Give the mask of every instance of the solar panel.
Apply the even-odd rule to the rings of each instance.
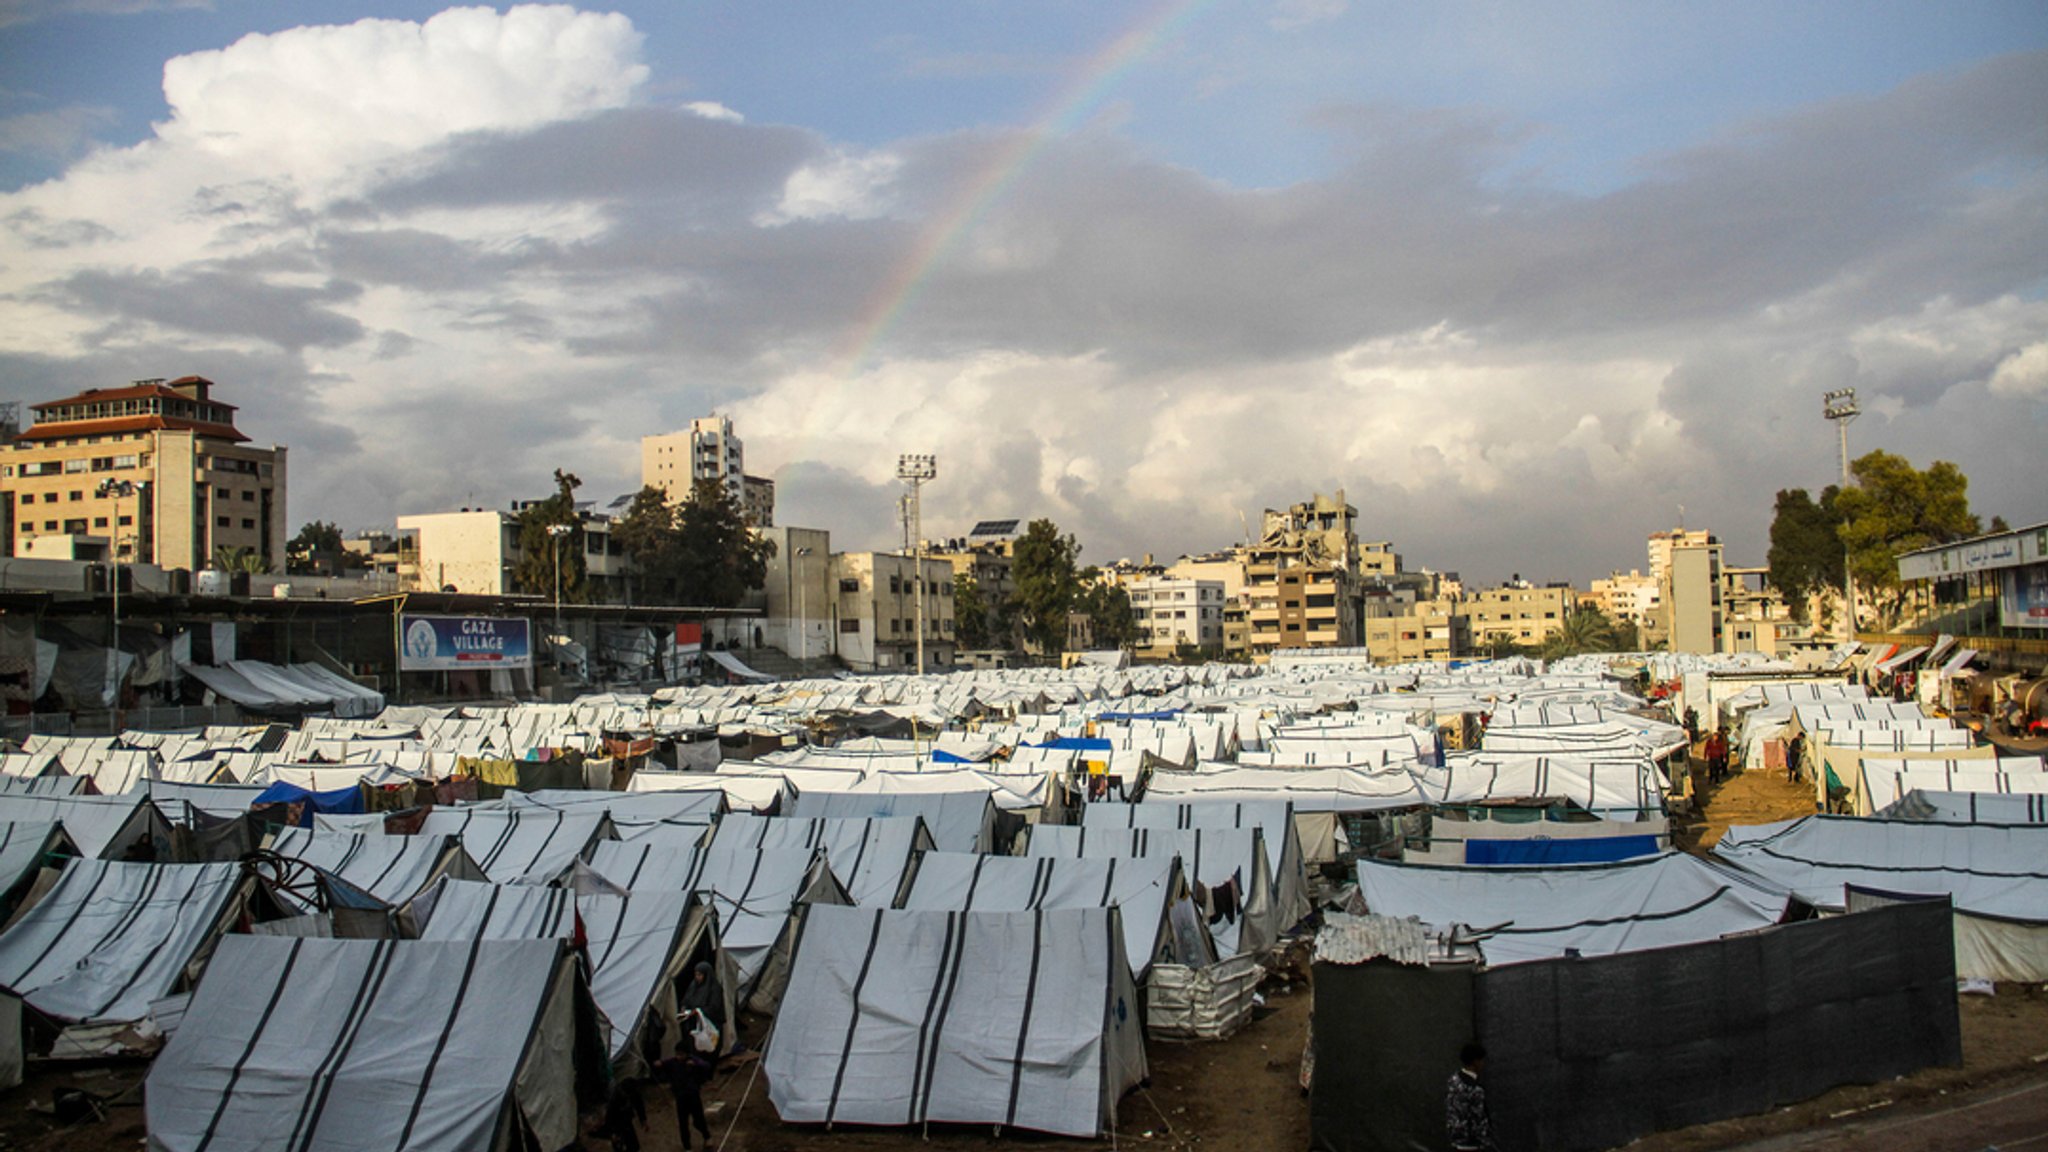
[[[1005,520],[989,520],[976,523],[970,533],[970,537],[1000,537],[1015,536],[1019,519],[1007,519]]]

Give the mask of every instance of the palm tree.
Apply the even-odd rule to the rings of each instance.
[[[213,556],[213,566],[227,572],[245,572],[252,575],[266,574],[270,569],[262,556],[252,548],[218,545]]]
[[[1586,605],[1568,615],[1541,654],[1547,660],[1588,652],[1614,651],[1616,642],[1615,631],[1611,622],[1599,609]]]

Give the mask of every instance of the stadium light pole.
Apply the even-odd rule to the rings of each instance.
[[[931,454],[904,454],[899,456],[897,476],[909,485],[913,526],[913,586],[917,599],[916,628],[916,656],[917,672],[921,677],[925,672],[925,585],[922,566],[923,543],[921,527],[921,486],[936,477],[936,456]]]
[[[551,540],[554,564],[554,609],[556,632],[554,644],[558,644],[563,630],[561,582],[561,541],[573,530],[569,524],[558,523],[549,525],[545,529]]]
[[[112,595],[111,610],[112,626],[111,655],[114,673],[114,696],[112,719],[115,736],[119,737],[123,724],[121,701],[121,680],[119,664],[120,588],[121,564],[119,522],[119,500],[137,494],[139,487],[130,480],[109,478],[99,483],[96,494],[101,498],[114,500],[113,528],[110,533],[110,580]],[[138,502],[136,531],[139,540],[141,510]]]
[[[796,573],[798,618],[800,653],[798,658],[801,671],[807,658],[808,645],[807,620],[805,605],[805,586],[801,573]],[[793,571],[799,568],[803,558],[812,554],[813,550],[809,546],[793,550],[791,565]]]
[[[1848,424],[1861,414],[1853,387],[1827,391],[1823,397],[1823,417],[1834,424],[1838,432],[1841,481],[1842,490],[1846,491],[1851,479],[1847,437]],[[1848,640],[1855,641],[1857,629],[1857,600],[1850,553],[1846,541],[1844,545],[1845,555],[1844,590]]]

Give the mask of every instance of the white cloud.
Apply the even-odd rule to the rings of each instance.
[[[114,120],[113,109],[95,106],[71,106],[0,118],[0,152],[68,159],[84,147],[95,129]]]
[[[118,15],[174,9],[211,9],[211,0],[0,0],[0,26],[68,15]]]
[[[1348,0],[1277,0],[1274,6],[1274,14],[1268,23],[1277,30],[1290,30],[1338,18],[1345,14],[1349,8]]]
[[[2048,341],[2032,344],[2010,355],[2000,362],[1990,378],[1989,387],[1994,394],[2019,397],[2048,397]]]
[[[745,119],[742,114],[720,103],[712,101],[700,101],[683,104],[684,109],[703,118],[734,123],[743,123]]]
[[[758,215],[757,222],[769,226],[800,220],[815,220],[832,218],[865,219],[883,214],[889,206],[887,191],[904,164],[900,156],[882,151],[855,152],[841,151],[813,163],[806,164],[792,172],[784,183],[782,195],[774,211]]]
[[[250,35],[224,49],[177,57],[164,66],[164,91],[172,116],[156,130],[164,145],[192,150],[242,168],[286,174],[311,186],[464,132],[523,128],[625,104],[648,74],[637,58],[641,37],[622,15],[582,13],[565,6],[520,6],[501,14],[486,8],[449,9],[421,23],[371,19],[344,26],[302,27],[271,35]]]

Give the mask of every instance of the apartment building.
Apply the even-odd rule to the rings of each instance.
[[[1633,569],[1626,573],[1614,570],[1609,577],[1592,580],[1588,601],[1613,621],[1633,623],[1639,627],[1649,626],[1663,606],[1657,579]]]
[[[1461,606],[1470,620],[1471,642],[1477,650],[1486,650],[1496,643],[1509,643],[1526,648],[1540,647],[1549,642],[1576,606],[1577,596],[1568,585],[1559,584],[1538,588],[1517,581],[1506,586],[1483,591],[1467,598]]]
[[[642,485],[661,488],[674,504],[687,500],[695,484],[701,480],[717,481],[740,507],[750,526],[767,528],[773,526],[774,481],[745,474],[743,445],[729,417],[715,415],[693,420],[689,429],[642,438]]]
[[[36,420],[0,452],[0,492],[7,513],[5,543],[8,555],[69,559],[111,559],[189,570],[205,569],[222,549],[260,556],[266,569],[283,572],[290,532],[287,526],[287,448],[253,446],[235,424],[236,407],[214,398],[212,381],[191,375],[174,380],[144,379],[122,387],[92,390],[31,406]]]
[[[1168,659],[1184,646],[1217,655],[1224,649],[1225,586],[1219,581],[1166,578],[1162,576],[1131,581],[1124,585],[1137,626],[1138,640],[1133,654],[1140,658]]]
[[[1361,647],[1363,631],[1359,578],[1360,549],[1356,534],[1356,509],[1346,502],[1341,488],[1332,496],[1318,494],[1283,511],[1265,510],[1262,521],[1263,535],[1258,542],[1243,548],[1249,649],[1255,657],[1282,648]]]
[[[1723,651],[1722,568],[1722,545],[1710,532],[1677,532],[1651,534],[1649,546],[1653,570],[1659,574],[1658,593],[1661,604],[1650,630],[1652,641],[1676,652],[1709,653]]]
[[[1368,617],[1365,622],[1366,647],[1374,664],[1393,664],[1426,661],[1446,661],[1468,657],[1473,653],[1472,633],[1469,618],[1458,603],[1446,598],[1415,603],[1403,614]]]
[[[952,563],[929,557],[922,560],[922,581],[918,560],[905,554],[878,552],[853,552],[832,554],[833,602],[836,651],[843,662],[856,671],[899,671],[916,668],[918,596],[924,596],[926,670],[947,671],[957,664]]]
[[[1793,619],[1784,598],[1769,582],[1767,567],[1723,567],[1721,575],[1722,621],[1721,652],[1755,652],[1775,656],[1792,641],[1803,637],[1805,630]]]
[[[412,589],[482,595],[528,595],[551,599],[555,591],[551,580],[538,587],[520,587],[513,576],[521,557],[519,511],[532,502],[520,502],[510,512],[480,508],[399,517],[400,550],[412,556]],[[574,548],[582,553],[589,600],[601,603],[624,603],[633,599],[628,557],[611,532],[611,519],[579,507],[576,528],[556,542],[565,562]]]

